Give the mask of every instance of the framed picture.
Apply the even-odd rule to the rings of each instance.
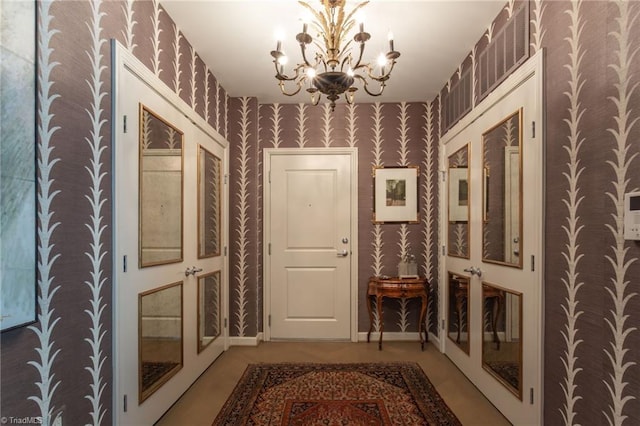
[[[449,168],[449,222],[468,222],[469,203],[468,168],[464,167]]]
[[[373,167],[374,187],[374,206],[373,223],[396,223],[401,222],[410,223],[414,223],[418,222],[418,181],[419,169],[416,165],[406,167]]]

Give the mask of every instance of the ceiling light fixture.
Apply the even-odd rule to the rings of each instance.
[[[324,10],[316,10],[307,3],[299,1],[311,14],[313,18],[312,22],[303,21],[303,30],[295,36],[300,48],[303,61],[296,65],[291,76],[285,74],[284,67],[289,60],[282,49],[282,39],[278,37],[276,50],[270,52],[276,69],[276,78],[282,93],[288,96],[294,96],[308,83],[306,90],[311,96],[312,105],[318,105],[322,93],[330,100],[331,110],[335,110],[335,103],[344,92],[347,104],[353,104],[357,89],[354,85],[358,80],[366,93],[372,96],[378,96],[382,94],[400,53],[394,50],[393,35],[389,33],[389,51],[380,55],[375,64],[362,62],[365,44],[371,37],[369,33],[365,32],[363,20],[359,19],[359,30],[352,39],[345,43],[348,33],[356,25],[355,13],[369,2],[367,1],[360,3],[347,14],[344,9],[346,0],[320,0]],[[309,61],[307,47],[312,43],[318,48],[313,61]],[[360,47],[355,63],[350,48],[352,40]],[[315,41],[308,31],[309,22],[313,29],[318,31],[318,41]],[[368,86],[372,83],[378,87],[372,90]],[[285,86],[293,86],[292,91],[287,91]]]

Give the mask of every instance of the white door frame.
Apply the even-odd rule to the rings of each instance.
[[[533,80],[535,87],[535,103],[538,107],[533,115],[536,126],[531,129],[531,123],[523,123],[523,132],[534,132],[537,144],[528,146],[527,156],[541,165],[540,180],[533,183],[535,187],[533,193],[527,195],[531,205],[539,207],[540,211],[535,217],[534,226],[540,230],[540,238],[531,245],[536,258],[535,272],[538,285],[532,295],[534,300],[529,306],[523,306],[523,314],[532,317],[533,309],[537,310],[536,315],[538,334],[534,338],[539,352],[531,355],[536,366],[538,373],[533,385],[537,392],[533,404],[538,419],[543,419],[543,393],[544,385],[543,376],[544,290],[544,234],[545,212],[544,151],[545,141],[544,56],[545,52],[542,48],[532,56],[506,79],[492,92],[445,134],[440,138],[440,169],[446,177],[447,163],[445,145],[454,139],[469,126],[513,91],[529,80]],[[447,265],[446,260],[447,256],[446,252],[440,255],[439,272],[439,320],[443,326],[439,329],[443,336],[439,341],[439,350],[444,353],[446,340],[444,326],[447,322]],[[440,231],[439,240],[443,248],[447,243],[447,179],[440,179],[439,185],[440,203],[439,219]],[[529,401],[528,389],[523,389],[523,401]],[[527,259],[523,259],[523,267],[528,268]],[[528,179],[523,169],[522,179]]]
[[[351,159],[351,237],[350,274],[351,299],[350,336],[352,342],[357,342],[358,336],[357,330],[358,312],[358,148],[345,147],[335,148],[267,148],[263,150],[263,256],[264,277],[263,288],[263,340],[271,341],[270,328],[268,324],[270,312],[271,274],[270,256],[268,252],[271,239],[271,231],[269,225],[271,217],[270,191],[269,176],[271,169],[271,158],[280,155],[336,155],[342,154],[349,155]]]

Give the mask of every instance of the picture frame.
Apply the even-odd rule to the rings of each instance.
[[[374,202],[373,223],[419,223],[418,195],[418,186],[419,166],[408,166],[386,167],[373,167],[374,189]]]
[[[469,192],[468,167],[453,167],[449,169],[449,222],[468,222],[469,208]]]

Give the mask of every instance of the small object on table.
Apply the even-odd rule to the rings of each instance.
[[[370,327],[367,336],[367,341],[369,343],[374,321],[370,298],[375,297],[380,326],[380,333],[378,346],[380,351],[382,348],[383,330],[384,326],[382,302],[383,297],[392,298],[421,298],[421,307],[419,325],[419,332],[422,351],[424,348],[424,344],[428,339],[428,331],[425,325],[429,288],[429,281],[425,278],[404,278],[396,277],[392,278],[384,277],[371,277],[368,284],[367,297],[367,303],[370,322]],[[423,339],[423,329],[425,334]]]

